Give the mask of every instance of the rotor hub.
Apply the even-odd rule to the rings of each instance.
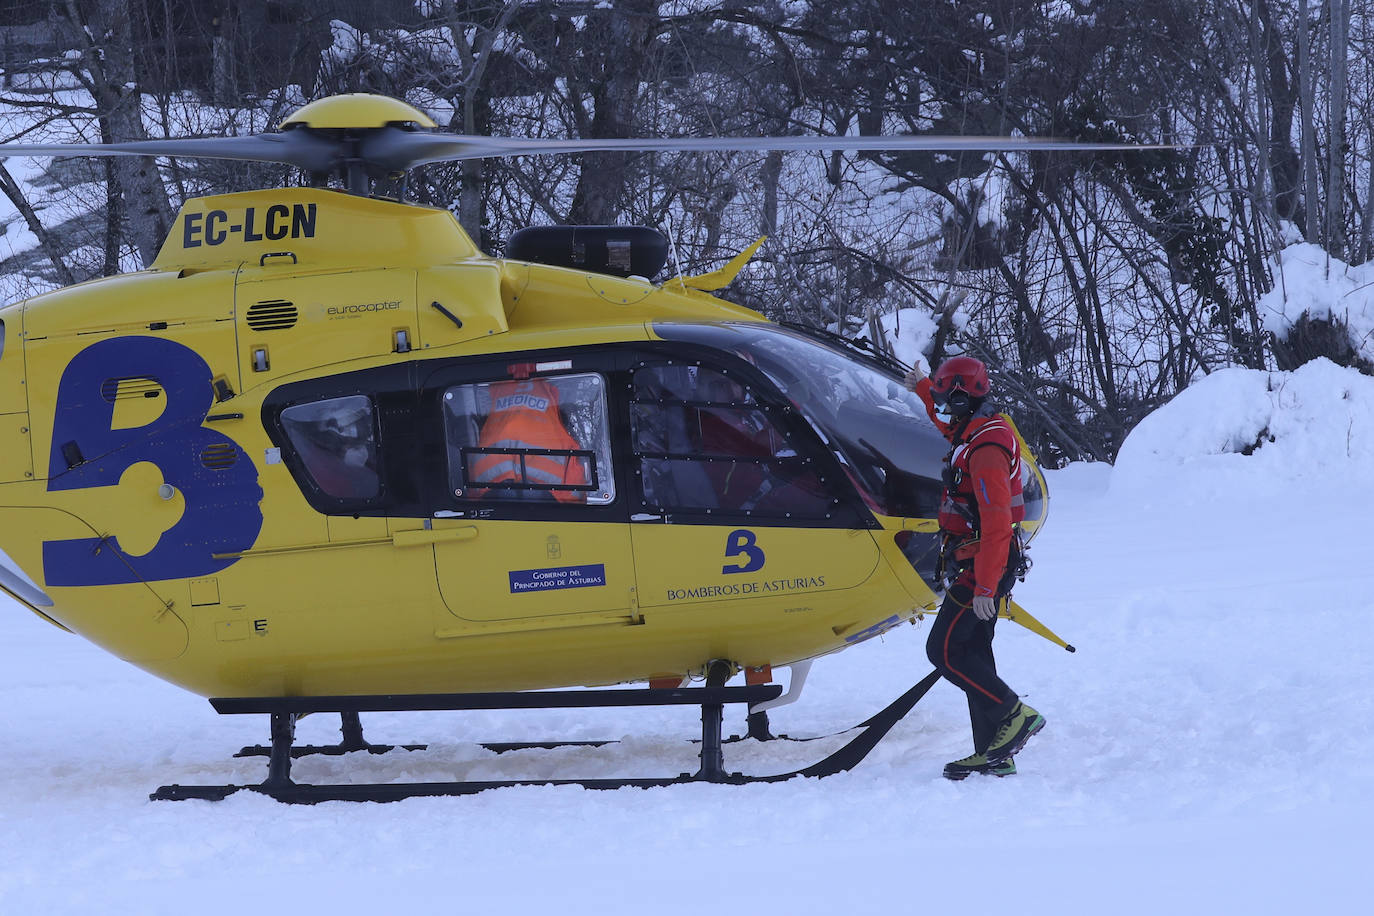
[[[280,122],[280,129],[302,126],[314,129],[364,129],[381,128],[394,125],[412,125],[425,128],[436,128],[437,124],[425,113],[403,101],[391,97],[365,93],[354,93],[323,98],[306,104]]]

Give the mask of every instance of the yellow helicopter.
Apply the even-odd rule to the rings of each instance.
[[[869,639],[935,607],[941,457],[947,448],[892,360],[833,335],[778,324],[712,295],[738,275],[758,243],[712,274],[650,282],[668,260],[665,237],[645,227],[534,227],[514,235],[502,260],[482,254],[448,211],[370,196],[374,182],[430,161],[610,149],[1102,149],[1104,145],[999,138],[827,137],[648,140],[531,140],[443,135],[423,112],[391,97],[348,94],[309,103],[269,135],[99,145],[6,145],[0,155],[151,155],[267,160],[339,177],[343,186],[264,190],[187,200],[155,262],[141,272],[83,283],[0,308],[0,588],[41,617],[229,711],[272,715],[269,781],[253,788],[287,801],[452,794],[492,785],[460,783],[312,788],[289,780],[295,717],[324,710],[344,715],[343,751],[364,747],[357,713],[377,709],[688,703],[703,706],[702,771],[688,778],[747,782],[722,768],[720,705],[747,702],[755,713],[794,697],[811,660]],[[1025,448],[1026,533],[1043,522],[1047,497],[1042,474]],[[170,787],[153,798],[220,798],[241,786]],[[928,677],[883,722],[855,746],[873,742],[931,685]],[[1064,644],[1014,605],[1006,614]],[[781,666],[794,666],[788,696],[771,676]],[[649,689],[558,690],[641,682]],[[722,686],[743,668],[746,687]]]

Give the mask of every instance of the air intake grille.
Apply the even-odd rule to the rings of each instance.
[[[246,317],[247,324],[254,330],[259,331],[281,330],[293,327],[298,320],[298,310],[292,302],[281,300],[269,300],[256,303],[248,309]]]
[[[203,466],[209,469],[218,470],[225,469],[232,466],[238,460],[238,452],[234,445],[227,443],[218,443],[206,447],[200,454],[200,460]]]
[[[102,398],[110,403],[123,400],[143,398],[155,398],[161,395],[162,389],[159,383],[155,379],[144,377],[135,377],[131,378],[112,378],[104,380],[101,387]]]

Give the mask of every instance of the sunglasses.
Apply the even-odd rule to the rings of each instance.
[[[932,391],[931,396],[934,403],[938,408],[946,408],[943,412],[947,412],[953,415],[957,415],[967,412],[971,405],[972,398],[967,392],[957,389],[947,393],[943,393]]]

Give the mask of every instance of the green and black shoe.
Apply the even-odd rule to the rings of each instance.
[[[993,764],[1008,760],[1022,749],[1028,740],[1044,727],[1045,719],[1033,708],[1019,701],[1011,714],[1002,722],[985,755],[988,761]]]
[[[943,772],[944,777],[953,780],[962,780],[971,774],[977,773],[1003,777],[1016,774],[1016,767],[1014,762],[1010,757],[995,763],[990,762],[984,754],[974,754],[960,760],[951,762],[945,765]]]

